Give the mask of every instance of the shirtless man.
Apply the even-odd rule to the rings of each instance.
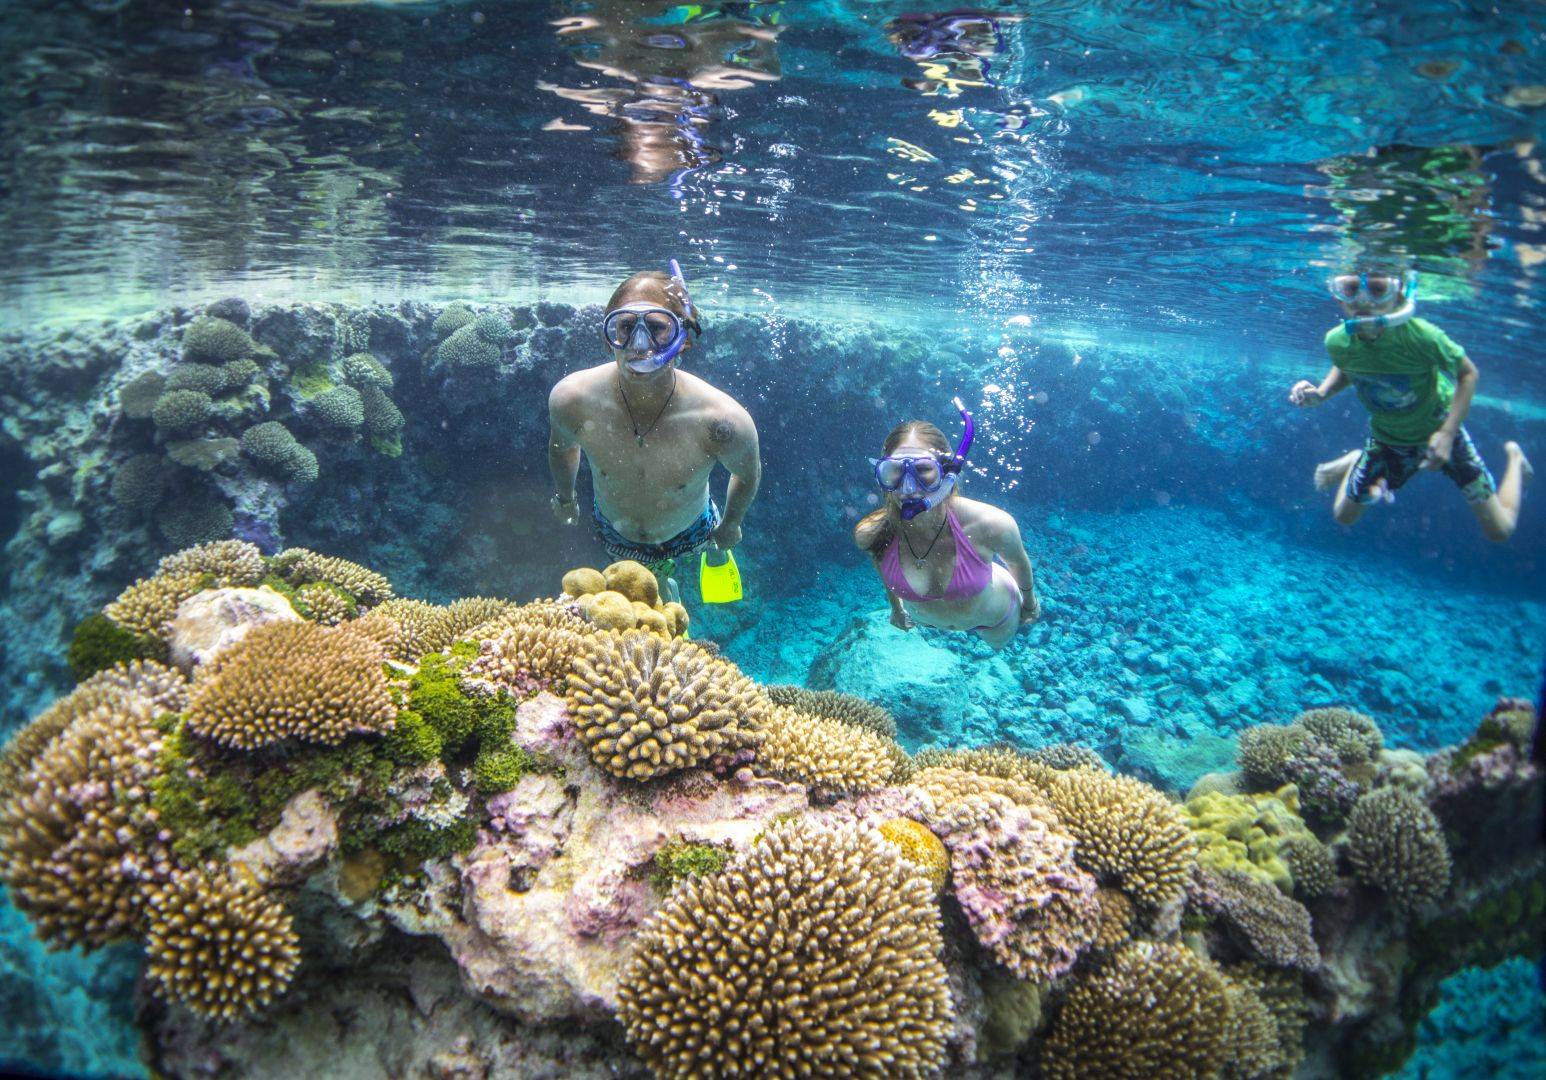
[[[593,520],[607,553],[614,559],[634,559],[652,568],[667,599],[679,600],[674,561],[710,546],[728,550],[741,541],[742,523],[760,482],[758,434],[749,413],[730,396],[678,367],[678,358],[702,331],[679,268],[673,259],[671,276],[654,270],[632,275],[614,292],[601,327],[613,361],[566,375],[551,391],[549,461],[556,491],[550,505],[563,524],[576,524],[579,516],[575,484],[583,452],[591,467],[594,495]],[[709,494],[709,480],[716,462],[730,473],[723,514]]]

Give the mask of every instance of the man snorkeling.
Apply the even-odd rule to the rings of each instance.
[[[556,490],[550,502],[555,516],[566,525],[578,522],[576,483],[582,451],[591,468],[594,492],[593,519],[603,545],[613,559],[634,559],[652,568],[667,599],[680,600],[674,561],[710,546],[726,551],[740,542],[744,518],[760,482],[758,435],[749,413],[728,395],[679,367],[680,356],[692,347],[702,329],[677,262],[671,260],[671,275],[656,271],[636,273],[620,285],[607,304],[600,329],[614,360],[569,374],[555,385],[549,397],[550,440],[549,462]],[[710,497],[709,480],[716,462],[731,473],[723,513]]]
[[[960,445],[954,450],[937,426],[922,420],[907,421],[894,428],[884,443],[881,459],[871,459],[876,483],[885,494],[885,504],[859,521],[853,533],[857,546],[871,556],[891,604],[891,623],[904,631],[916,621],[942,629],[974,632],[995,649],[1002,649],[1020,628],[1041,615],[1031,565],[1014,518],[999,508],[961,496],[957,489],[974,431],[971,417],[957,398],[955,402],[966,425]]]
[[[1477,387],[1479,371],[1462,349],[1434,324],[1414,316],[1416,274],[1368,270],[1334,276],[1329,288],[1342,307],[1345,321],[1326,335],[1325,346],[1334,364],[1319,385],[1301,379],[1289,392],[1290,403],[1303,408],[1318,406],[1351,384],[1371,418],[1371,434],[1364,447],[1319,465],[1314,476],[1318,490],[1335,490],[1334,519],[1345,526],[1357,521],[1371,502],[1393,500],[1393,494],[1420,470],[1440,470],[1460,487],[1489,540],[1507,541],[1516,528],[1524,482],[1534,471],[1517,442],[1504,443],[1508,462],[1501,485],[1496,484],[1463,425]]]

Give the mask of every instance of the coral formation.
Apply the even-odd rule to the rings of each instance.
[[[1335,828],[1343,822],[1356,799],[1374,782],[1374,760],[1383,747],[1383,735],[1373,720],[1365,715],[1345,708],[1321,708],[1302,713],[1289,725],[1259,725],[1241,732],[1237,760],[1252,790],[1272,790],[1291,783],[1297,788],[1305,818],[1318,828]]]
[[[104,608],[103,614],[124,629],[159,646],[164,645],[169,625],[181,603],[207,586],[205,574],[195,572],[160,574],[135,582]]]
[[[325,555],[303,548],[288,548],[271,559],[269,570],[296,586],[314,583],[325,583],[344,591],[366,607],[377,605],[394,596],[391,582],[381,574],[346,559]]]
[[[648,779],[707,762],[714,756],[757,745],[757,733],[768,708],[758,688],[732,665],[683,640],[638,631],[615,635],[594,635],[583,640],[581,653],[567,679],[567,702],[581,736],[596,762],[620,778]]]
[[[265,563],[261,552],[254,544],[238,540],[222,540],[185,549],[161,559],[157,567],[157,576],[170,576],[188,574],[208,575],[207,587],[249,586],[259,584],[265,573]]]
[[[520,694],[561,681],[571,670],[582,648],[582,637],[570,630],[533,623],[517,623],[481,633],[478,655],[469,662],[464,675],[469,682],[480,681],[492,687]]]
[[[619,1013],[631,1044],[659,1078],[736,1074],[751,1069],[771,1077],[795,1075],[928,1077],[943,1066],[951,1009],[937,911],[924,881],[904,866],[900,856],[874,834],[791,823],[773,828],[720,873],[684,882],[639,932],[637,948],[619,989]]]
[[[246,331],[226,319],[205,314],[197,317],[184,329],[182,341],[184,358],[190,360],[206,360],[214,362],[236,361],[252,355],[259,347]]]
[[[1312,919],[1305,907],[1262,879],[1237,869],[1219,869],[1205,866],[1199,868],[1189,894],[1189,905],[1199,912],[1217,919],[1249,957],[1275,967],[1313,971],[1322,964],[1320,950],[1312,934]]]
[[[245,429],[240,438],[241,450],[259,465],[285,481],[300,483],[313,483],[319,477],[319,462],[311,450],[299,443],[285,425],[277,421],[266,421]]]
[[[871,731],[885,739],[896,739],[896,721],[885,708],[857,696],[829,690],[813,690],[791,685],[773,685],[765,688],[768,697],[773,703],[787,706],[807,715],[826,718]]]
[[[575,601],[575,610],[592,625],[603,629],[619,631],[640,629],[670,637],[684,636],[688,628],[688,612],[679,602],[662,602],[657,579],[647,567],[633,560],[622,560],[611,564],[601,571],[586,567],[575,568],[563,575],[562,586],[564,597]]]
[[[756,752],[756,769],[778,778],[803,783],[824,796],[863,793],[881,788],[892,778],[895,760],[885,739],[869,730],[853,727],[834,719],[804,714],[784,705],[766,709],[760,727],[762,737]]]
[[[1291,868],[1285,856],[1285,846],[1292,838],[1319,844],[1298,814],[1298,792],[1291,784],[1271,794],[1245,795],[1205,794],[1194,796],[1185,803],[1185,812],[1198,844],[1198,860],[1202,865],[1220,869],[1240,870],[1288,892],[1295,886]]]
[[[895,818],[884,822],[879,827],[880,834],[897,849],[907,863],[917,869],[929,883],[936,895],[944,889],[950,874],[950,858],[948,850],[938,836],[924,824],[908,818]]]
[[[1411,911],[1438,900],[1449,886],[1451,865],[1449,847],[1437,817],[1425,804],[1404,790],[1383,787],[1360,798],[1347,818],[1347,855],[1355,880],[1382,890],[1398,908]]]

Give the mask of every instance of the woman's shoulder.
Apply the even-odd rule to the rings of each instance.
[[[1018,527],[1012,515],[1000,508],[988,503],[966,498],[958,495],[953,502],[953,509],[960,524],[977,542],[995,542],[1018,531]]]

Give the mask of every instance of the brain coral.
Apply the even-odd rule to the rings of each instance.
[[[804,784],[823,795],[864,793],[883,787],[893,776],[894,760],[885,739],[868,730],[849,726],[833,719],[807,715],[785,706],[774,706],[767,710],[761,727],[763,738],[757,750],[756,765],[757,771]]]
[[[180,1001],[200,1017],[233,1020],[264,1008],[289,984],[300,958],[299,942],[283,905],[257,887],[238,879],[234,870],[212,867],[175,873],[164,883],[148,891],[145,945],[148,981],[162,996]]]
[[[201,667],[185,713],[188,731],[228,747],[250,750],[289,740],[335,745],[354,733],[380,733],[390,728],[396,712],[382,669],[380,647],[346,627],[331,628],[300,620],[262,624]]]
[[[637,631],[620,634],[593,634],[583,639],[583,650],[567,680],[567,707],[594,761],[617,776],[644,780],[705,763],[716,755],[754,746],[767,705],[758,688],[735,667],[687,641]]]
[[[23,739],[36,753],[25,763],[7,754],[8,782],[0,800],[0,873],[16,906],[31,917],[41,937],[58,947],[81,943],[93,948],[130,935],[141,925],[144,881],[170,871],[169,854],[147,812],[162,737],[156,721],[160,711],[148,696],[103,681],[38,718],[39,730]]]
[[[902,856],[904,860],[922,874],[937,895],[943,890],[950,874],[950,859],[948,850],[938,836],[925,825],[908,818],[895,818],[881,824],[878,831]]]
[[[640,602],[652,607],[659,602],[658,582],[653,573],[641,563],[633,560],[622,560],[608,565],[602,572],[605,589],[621,593],[631,602]]]
[[[636,951],[621,980],[618,1011],[632,1046],[659,1078],[735,1075],[928,1078],[943,1066],[951,1015],[938,912],[927,885],[876,833],[791,822],[773,828],[719,874],[684,881],[638,933]]]
[[[830,690],[810,690],[794,685],[773,685],[765,688],[768,698],[776,704],[785,705],[807,715],[830,718],[852,726],[870,730],[887,739],[894,739],[896,735],[896,724],[892,715],[883,707],[858,696]]]
[[[252,355],[260,346],[239,326],[223,318],[202,315],[197,317],[183,330],[183,357],[188,360],[205,360],[219,362],[235,360]]]
[[[1135,779],[1080,767],[1072,770],[1045,770],[1036,780],[1066,830],[1079,842],[1075,854],[1079,864],[1107,882],[1116,883],[1141,905],[1159,907],[1182,897],[1196,860],[1194,842],[1181,807],[1168,801],[1159,791]]]
[[[373,606],[390,598],[393,594],[391,583],[384,576],[349,560],[323,555],[305,548],[289,548],[273,557],[269,567],[295,586],[320,582],[343,589],[365,606]]]
[[[206,588],[205,574],[195,571],[169,574],[157,574],[130,585],[104,608],[104,614],[126,630],[163,645],[167,641],[168,627],[180,603]]]
[[[1096,937],[1100,918],[1095,879],[1074,864],[1074,840],[1060,829],[1058,821],[1044,805],[1016,802],[1001,795],[987,793],[966,797],[938,809],[928,821],[949,850],[953,892],[979,941],[1007,968],[1023,979],[1050,980],[1067,972]]]
[[[1424,803],[1403,789],[1383,788],[1360,797],[1349,815],[1347,826],[1347,853],[1356,880],[1382,890],[1398,909],[1412,911],[1440,898],[1449,886],[1451,866],[1450,852],[1438,819]]]
[[[300,483],[314,482],[319,477],[319,467],[315,454],[297,441],[289,430],[279,421],[266,421],[247,429],[240,438],[241,449],[257,463],[285,480]]]
[[[1043,1073],[1051,1080],[1151,1080],[1158,1077],[1193,1080],[1206,1080],[1218,1076],[1224,1063],[1226,1030],[1230,1015],[1224,979],[1213,965],[1182,946],[1134,941],[1122,947],[1092,973],[1074,982],[1044,1044]]]
[[[1321,966],[1321,954],[1312,933],[1312,919],[1305,907],[1270,884],[1241,871],[1201,867],[1189,894],[1190,903],[1197,910],[1218,919],[1233,938],[1254,957],[1274,966],[1312,971]]]
[[[210,586],[215,587],[252,586],[261,581],[265,573],[265,565],[261,551],[249,542],[237,540],[221,540],[188,548],[162,558],[158,564],[157,574],[163,576],[194,573],[210,575]]]

